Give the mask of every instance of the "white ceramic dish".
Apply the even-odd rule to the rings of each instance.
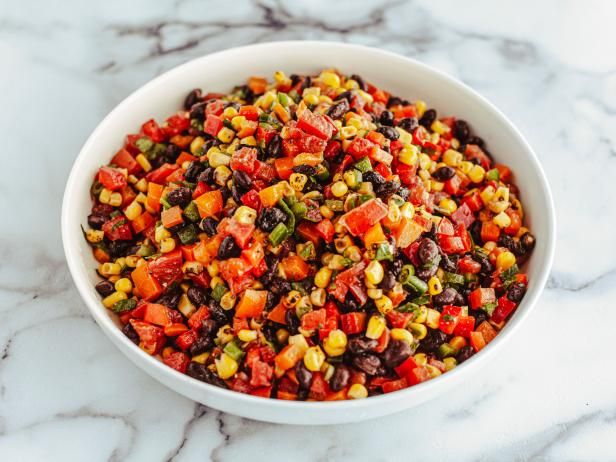
[[[148,83],[120,103],[96,128],[83,147],[72,168],[65,191],[62,213],[62,234],[65,253],[74,282],[96,321],[105,333],[128,358],[153,377],[170,388],[194,400],[225,412],[263,421],[294,424],[329,424],[360,421],[408,409],[449,389],[470,374],[478,373],[480,365],[485,364],[516,331],[535,304],[547,280],[553,258],[555,239],[554,207],[548,183],[534,152],[511,122],[488,101],[458,81],[419,62],[382,50],[347,44],[322,42],[276,42],[231,49],[199,58],[173,69]],[[225,92],[254,74],[270,77],[277,70],[293,73],[314,73],[323,68],[334,66],[346,73],[356,73],[383,89],[410,100],[421,98],[442,115],[453,115],[466,120],[485,141],[497,160],[511,166],[521,192],[528,224],[537,238],[538,244],[527,267],[530,282],[526,296],[502,332],[482,351],[455,369],[437,378],[398,392],[362,400],[331,402],[292,402],[254,397],[210,386],[175,371],[143,352],[122,334],[113,315],[103,307],[94,287],[98,279],[95,270],[97,265],[79,227],[85,223],[91,207],[89,187],[98,167],[107,163],[122,144],[125,134],[135,132],[145,120],[153,117],[160,121],[179,109],[187,92],[194,88]]]

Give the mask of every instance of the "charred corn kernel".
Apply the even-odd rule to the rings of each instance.
[[[145,178],[141,178],[135,185],[135,188],[142,193],[144,193],[147,191],[148,183],[146,179]]]
[[[386,327],[386,322],[384,317],[380,316],[373,315],[369,320],[366,330],[366,337],[373,339],[378,339],[383,333]]]
[[[258,336],[258,334],[256,330],[241,329],[237,334],[240,341],[245,342],[250,342],[256,340]]]
[[[86,238],[88,242],[93,243],[98,243],[102,241],[104,237],[104,232],[100,230],[89,229],[86,233]]]
[[[307,182],[308,178],[305,174],[299,173],[292,173],[289,179],[289,183],[294,190],[297,191],[302,191],[305,186]]]
[[[107,308],[111,308],[115,303],[121,300],[124,300],[128,298],[127,294],[124,292],[119,291],[115,291],[115,292],[106,297],[102,300],[103,305]]]
[[[336,197],[342,197],[348,192],[348,188],[347,184],[343,181],[337,181],[332,185],[331,190],[332,194]]]
[[[326,205],[321,205],[319,209],[320,212],[323,217],[326,218],[330,219],[334,216],[334,212]]]
[[[443,374],[442,373],[439,369],[434,366],[430,364],[428,364],[424,367],[426,367],[431,378],[434,378],[439,376]]]
[[[443,362],[445,366],[445,371],[449,371],[456,367],[457,365],[457,360],[453,357],[448,357],[443,359]]]
[[[144,154],[138,154],[135,159],[145,172],[148,172],[152,170],[152,166],[148,159],[146,158]]]
[[[511,225],[511,219],[509,215],[504,212],[501,212],[495,216],[494,217],[492,221],[500,228],[505,228]]]
[[[400,209],[401,213],[402,216],[409,219],[413,218],[413,217],[415,213],[415,209],[413,205],[409,202],[405,202],[401,207]]]
[[[421,100],[417,100],[415,103],[415,107],[417,112],[417,116],[420,118],[421,118],[427,109],[427,106],[425,102]]]
[[[439,120],[435,120],[431,125],[431,130],[441,135],[443,135],[447,133],[451,130],[447,125]]]
[[[236,110],[233,106],[229,106],[224,109],[223,114],[224,118],[231,119],[237,115],[238,113],[237,108]]]
[[[139,217],[142,213],[142,208],[140,204],[136,201],[134,201],[125,209],[124,213],[128,220],[132,221]]]
[[[375,300],[379,299],[383,297],[383,291],[382,289],[374,288],[370,288],[367,290],[367,294],[369,298]]]
[[[210,355],[210,352],[205,352],[203,353],[192,357],[191,361],[194,362],[201,364],[205,364]]]
[[[409,323],[409,328],[415,339],[421,340],[426,337],[427,333],[427,329],[425,325],[424,324],[414,323]]]
[[[300,292],[296,290],[291,290],[291,291],[287,293],[283,299],[283,302],[286,307],[291,308],[298,304],[302,296]]]
[[[449,342],[450,346],[457,352],[458,352],[464,347],[468,344],[464,337],[460,336],[454,336]]]
[[[277,341],[281,344],[285,344],[288,341],[289,337],[289,333],[286,329],[282,328],[276,331],[276,337]]]
[[[360,261],[361,261],[362,257],[361,251],[360,251],[359,247],[353,245],[344,250],[344,257],[347,258],[356,263]]]
[[[247,206],[241,205],[243,206],[238,207],[234,214],[234,217],[237,222],[244,224],[254,224],[256,220],[257,216],[257,212],[252,208]]]
[[[121,193],[117,192],[113,192],[110,196],[109,202],[108,204],[114,207],[119,207],[122,203],[123,199]]]
[[[161,253],[168,253],[174,250],[176,246],[176,241],[172,238],[164,238],[160,243],[160,249]]]
[[[493,200],[509,202],[509,198],[510,194],[509,188],[504,186],[499,186],[496,191]]]
[[[225,325],[219,328],[216,335],[216,339],[217,339],[219,344],[223,345],[228,343],[233,340],[234,336],[234,333],[232,327],[228,324]]]
[[[215,360],[216,369],[219,377],[224,380],[231,378],[238,370],[238,365],[237,361],[225,353],[222,353],[220,357]]]
[[[493,212],[494,213],[498,214],[505,211],[510,205],[511,204],[507,201],[501,200],[497,201],[493,200],[487,204],[489,210]]]
[[[202,264],[198,262],[194,261],[186,261],[182,266],[182,270],[184,274],[192,274],[196,275],[202,273],[204,268]]]
[[[205,145],[205,138],[199,136],[195,138],[191,141],[190,148],[190,152],[195,155],[199,156],[202,154],[204,145]]]
[[[218,275],[219,273],[219,267],[218,260],[214,260],[209,264],[207,265],[207,269],[208,273],[212,278]]]
[[[314,106],[315,105],[319,104],[319,96],[315,94],[305,94],[307,95],[303,96],[303,101],[308,105]]]
[[[317,288],[312,291],[310,295],[310,300],[313,305],[319,307],[321,307],[325,305],[327,295],[325,289],[321,288]]]
[[[288,341],[289,345],[293,345],[299,348],[302,353],[304,353],[309,349],[309,345],[307,342],[306,338],[301,334],[295,334],[297,335],[290,336],[288,337]]]
[[[480,196],[484,204],[488,204],[494,197],[496,191],[494,187],[492,186],[486,186],[480,194]]]
[[[155,241],[157,242],[161,242],[165,239],[171,237],[171,233],[165,228],[161,225],[155,228]]]
[[[133,287],[131,280],[128,278],[121,278],[117,281],[116,281],[114,286],[116,291],[127,293],[127,294],[131,292]]]
[[[304,364],[309,371],[315,372],[319,371],[325,360],[325,355],[319,346],[314,346],[307,349],[303,358]]]
[[[427,358],[426,354],[422,353],[419,353],[414,355],[414,359],[417,366],[425,366],[427,363]]]
[[[439,202],[439,208],[442,209],[443,213],[447,214],[448,215],[454,212],[457,208],[457,204],[452,199],[444,198]]]
[[[379,299],[375,300],[375,304],[380,313],[384,315],[393,310],[393,305],[392,300],[388,297],[384,295],[384,296]]]
[[[475,165],[471,162],[467,161],[463,161],[458,165],[458,169],[463,173],[467,175],[468,175]]]
[[[319,288],[324,289],[328,287],[332,274],[332,270],[328,267],[321,267],[317,272],[314,277],[314,282],[318,289]]]
[[[376,260],[372,260],[364,270],[366,280],[372,284],[377,285],[383,280],[384,274],[384,270],[382,264]]]
[[[136,268],[138,262],[140,258],[139,256],[135,255],[130,255],[125,258],[125,260],[126,266],[130,268]]]
[[[220,185],[221,186],[225,186],[225,185],[227,181],[231,176],[232,172],[231,171],[227,166],[222,165],[217,167],[216,167],[214,171],[214,177],[216,184]]]
[[[222,127],[224,128],[221,128],[217,135],[217,138],[224,143],[230,143],[233,139],[235,135],[234,131],[226,127]]]
[[[109,204],[111,197],[112,192],[109,190],[105,188],[103,188],[100,193],[99,196],[99,201],[103,204]]]
[[[437,277],[433,276],[428,280],[428,288],[430,295],[434,296],[440,294],[443,290],[441,282]]]
[[[516,257],[511,251],[506,251],[499,254],[496,259],[496,265],[497,269],[499,269],[503,271],[508,269],[516,263]]]
[[[356,127],[352,126],[345,126],[347,127],[343,127],[340,131],[340,137],[343,139],[348,139],[356,136],[358,131]]]
[[[458,166],[461,161],[462,161],[463,157],[461,153],[452,149],[447,149],[443,155],[442,159],[443,161],[447,166],[454,167]]]
[[[474,183],[480,183],[484,180],[485,176],[486,173],[484,168],[479,165],[474,165],[470,170],[468,173],[469,179]]]
[[[439,325],[440,318],[440,314],[438,311],[428,307],[427,311],[425,324],[429,327],[435,329],[437,329]]]
[[[419,156],[419,148],[414,145],[406,145],[398,154],[398,161],[406,165],[413,166],[417,164]]]
[[[337,88],[340,87],[340,77],[336,74],[332,72],[322,72],[320,75],[320,80],[326,85],[333,88]]]
[[[99,266],[99,273],[104,276],[106,276],[117,275],[121,273],[121,265],[117,263],[106,262],[108,263],[104,263]]]
[[[406,329],[400,328],[393,328],[390,332],[391,338],[395,340],[403,341],[411,346],[414,342],[413,334]]]
[[[224,165],[229,165],[231,160],[230,156],[219,151],[214,151],[212,152],[208,152],[207,156],[209,164],[212,168],[215,168]]]
[[[352,399],[363,399],[368,397],[368,391],[365,386],[359,383],[354,383],[356,384],[352,384],[347,392],[347,398]]]
[[[196,311],[196,307],[191,302],[186,294],[182,294],[179,299],[178,305],[178,309],[185,317],[189,317]]]
[[[221,297],[220,302],[220,307],[227,311],[232,309],[235,306],[236,302],[236,297],[231,291],[228,291]]]

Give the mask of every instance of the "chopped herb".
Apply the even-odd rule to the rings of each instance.
[[[134,299],[130,298],[132,299],[126,299],[117,301],[112,307],[112,311],[115,313],[121,313],[132,310],[136,307],[137,303]]]

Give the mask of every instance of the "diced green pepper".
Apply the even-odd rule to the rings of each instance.
[[[192,201],[184,208],[183,212],[184,216],[190,221],[194,223],[200,220],[200,215],[198,211],[198,207],[194,201]]]
[[[278,95],[278,100],[281,105],[285,107],[287,107],[290,105],[291,101],[290,97],[285,93],[281,92],[279,92]]]
[[[444,272],[443,282],[456,285],[460,285],[464,284],[465,280],[464,281],[464,276],[459,274],[448,272]]]
[[[197,229],[194,224],[190,224],[180,229],[177,233],[179,238],[183,245],[188,245],[194,243],[197,239]]]
[[[136,254],[137,255],[141,257],[147,257],[153,255],[156,251],[156,250],[153,245],[147,244],[142,244]]]
[[[407,264],[402,267],[399,277],[398,276],[398,280],[404,285],[408,283],[410,277],[415,275],[415,269],[413,265],[411,264]]]
[[[154,143],[150,138],[146,137],[142,137],[135,141],[135,145],[139,150],[140,152],[145,153],[149,151],[154,145]]]
[[[233,340],[228,343],[225,346],[223,350],[226,354],[235,360],[238,361],[243,357],[244,353],[244,352],[241,348],[236,342],[237,341]]]
[[[498,169],[495,168],[490,170],[486,173],[486,179],[489,181],[497,181],[500,179],[500,175]]]
[[[413,276],[409,276],[407,280],[406,285],[413,289],[417,294],[422,295],[428,290],[427,283],[421,279],[416,276],[412,275]]]
[[[136,300],[132,299],[125,299],[117,301],[112,307],[112,311],[115,313],[122,313],[128,311],[129,311],[135,308],[137,304]]]
[[[298,202],[293,205],[291,209],[296,218],[300,219],[304,217],[307,213],[308,209],[305,203],[303,202]]]
[[[281,244],[285,240],[288,235],[288,230],[284,223],[278,223],[274,229],[269,234],[268,238],[271,244],[275,247]]]
[[[389,244],[384,242],[383,243],[379,243],[376,248],[375,257],[375,259],[380,261],[383,260],[388,260],[393,261],[393,253],[391,248]]]
[[[480,308],[487,312],[487,314],[491,316],[496,308],[497,307],[497,303],[495,302],[489,302],[491,303],[487,303]]]
[[[362,174],[372,170],[372,166],[369,158],[368,157],[364,157],[354,164],[354,168],[360,171]]]
[[[212,291],[212,298],[214,298],[218,303],[221,299],[228,290],[226,286],[223,284],[217,284]]]

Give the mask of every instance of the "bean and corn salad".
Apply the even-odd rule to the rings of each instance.
[[[346,76],[333,69],[312,77],[275,73],[273,83],[255,76],[228,94],[189,92],[182,110],[160,125],[152,119],[144,123],[139,133],[130,135],[108,165],[101,167],[90,190],[94,202],[85,237],[92,247],[102,281],[96,285],[104,306],[118,315],[125,335],[143,350],[178,371],[208,384],[258,396],[289,400],[335,400],[364,398],[409,387],[448,372],[486,346],[498,333],[526,293],[527,276],[519,270],[535,246],[535,238],[523,224],[524,212],[509,167],[494,163],[481,138],[474,135],[467,121],[439,116],[422,101],[409,102],[365,82],[359,75]]]

